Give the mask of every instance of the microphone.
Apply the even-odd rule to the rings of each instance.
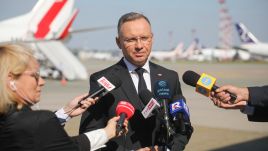
[[[104,76],[96,80],[100,86],[100,88],[93,93],[91,94],[86,95],[86,96],[79,100],[78,104],[74,107],[74,109],[79,107],[80,105],[81,107],[81,101],[82,101],[88,98],[88,97],[93,98],[97,97],[101,97],[105,95],[109,92],[121,86],[122,82],[121,81],[117,76],[113,76],[108,78],[105,78]]]
[[[185,100],[183,96],[179,95],[173,98],[173,102],[170,105],[170,114],[172,115],[175,128],[176,127],[178,127],[178,131],[182,134],[186,134],[186,132],[185,123],[189,123],[190,121],[190,117],[189,110],[185,102]]]
[[[195,72],[190,70],[187,70],[183,75],[183,80],[186,84],[191,86],[196,87],[196,92],[197,92],[208,97],[209,96],[211,91],[214,91],[219,88],[219,87],[215,85],[217,79],[207,74],[203,73],[201,76]],[[236,95],[227,91],[225,91],[225,92],[230,94],[231,99],[230,100],[233,104],[237,97]]]
[[[155,93],[157,97],[157,98],[161,100],[160,102],[162,107],[163,107],[164,117],[165,126],[167,130],[168,134],[167,132],[168,137],[167,135],[167,141],[168,139],[171,135],[175,134],[175,132],[171,128],[169,123],[168,108],[168,99],[170,99],[171,98],[170,93],[170,89],[168,85],[167,81],[161,80],[157,82],[156,81],[155,89]]]
[[[129,120],[134,114],[135,113],[135,109],[129,102],[125,101],[120,101],[117,106],[116,109],[116,115],[120,117],[117,123],[116,128],[116,132],[117,136],[120,132],[123,132],[124,126],[123,124],[125,119]]]
[[[147,89],[144,89],[140,91],[139,95],[143,103],[143,104],[147,104],[144,109],[143,109],[141,113],[142,113],[142,114],[145,119],[153,115],[152,114],[152,113],[155,109],[160,107],[160,104],[153,98],[153,94]]]

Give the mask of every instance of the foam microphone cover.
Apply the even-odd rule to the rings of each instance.
[[[125,101],[120,101],[117,106],[116,109],[116,115],[118,116],[123,113],[126,114],[126,118],[127,120],[129,119],[134,115],[135,109],[129,102]]]
[[[185,84],[195,87],[196,87],[196,85],[200,77],[200,75],[193,71],[189,70],[184,73],[182,78]]]

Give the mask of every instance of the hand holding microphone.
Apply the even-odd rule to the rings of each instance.
[[[121,80],[116,76],[110,76],[109,78],[105,78],[104,76],[100,78],[96,80],[100,86],[97,90],[94,91],[94,93],[85,95],[81,98],[81,96],[79,100],[74,107],[68,107],[71,108],[71,109],[67,111],[65,109],[65,113],[69,115],[72,115],[74,111],[78,110],[82,111],[84,111],[80,113],[80,114],[84,112],[85,111],[84,108],[88,107],[84,105],[82,105],[82,100],[83,102],[83,104],[87,104],[85,100],[87,100],[89,98],[94,99],[94,101],[90,101],[95,103],[99,98],[104,96],[105,95],[109,92],[121,86]],[[77,111],[77,114],[75,113],[76,116],[78,113]],[[77,101],[73,101],[71,102],[75,102]]]
[[[98,98],[99,97],[93,98],[95,99],[91,98],[87,98],[81,101],[81,99],[88,95],[88,93],[81,95],[76,97],[67,104],[63,109],[66,114],[67,112],[70,117],[74,117],[79,115],[86,111],[89,107],[95,104]],[[80,107],[76,107],[78,103],[79,101],[81,105],[78,106]],[[72,112],[70,112],[71,110]],[[73,111],[72,110],[73,108]]]
[[[216,80],[217,79],[207,74],[203,73],[201,76],[193,71],[189,71],[191,70],[187,71],[183,74],[183,79],[184,83],[185,83],[191,86],[196,87],[196,92],[197,92],[206,96],[209,97],[211,91],[215,92],[219,87],[215,85]],[[234,94],[227,91],[224,92],[229,93],[230,97],[230,101],[232,104],[236,100],[237,96]]]
[[[219,98],[224,102],[230,102],[231,98],[230,94],[229,93],[225,93],[226,91],[236,95],[237,97],[237,98],[234,103],[237,103],[243,101],[248,101],[249,99],[249,93],[248,88],[240,88],[230,85],[225,85],[223,86],[222,86],[216,90],[216,94],[214,94],[218,96],[218,98]]]
[[[117,136],[120,136],[124,133],[117,133],[116,131],[116,127],[118,122],[120,118],[120,116],[115,116],[117,117],[114,117],[108,121],[107,125],[104,129],[108,137],[108,139],[110,139]],[[125,119],[123,123],[124,129],[122,132],[127,133],[128,131],[128,121],[126,120]]]
[[[121,135],[119,134],[125,133],[125,127],[124,122],[125,120],[129,120],[134,114],[135,113],[135,109],[129,102],[125,101],[120,101],[117,106],[116,109],[116,115],[121,117],[119,119],[117,122],[116,127],[116,135]]]
[[[97,88],[99,89],[93,92],[95,93],[89,94],[84,97],[79,101],[79,106],[81,101],[87,99],[85,98],[90,98],[101,97],[105,95],[109,92],[121,86],[122,83],[120,79],[116,76],[109,77],[107,78],[103,76],[103,77],[100,78],[96,80],[100,86],[100,88]]]
[[[212,102],[219,107],[226,109],[244,109],[247,104],[248,99],[249,101],[249,93],[248,88],[240,88],[230,85],[225,85],[216,90],[216,93],[212,93],[211,98]],[[234,103],[234,104],[229,102],[231,98],[229,93],[226,93],[226,91],[230,92],[238,96]]]

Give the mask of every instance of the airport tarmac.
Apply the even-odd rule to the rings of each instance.
[[[217,108],[208,98],[196,93],[194,88],[183,83],[181,77],[184,72],[188,70],[192,70],[198,73],[204,72],[217,78],[217,85],[230,84],[238,86],[259,86],[268,84],[268,63],[258,62],[251,62],[243,63],[239,62],[231,63],[217,63],[181,62],[156,62],[179,73],[183,93],[187,100],[187,104],[190,110],[192,124],[195,130],[190,141],[185,150],[189,151],[194,150],[213,150],[217,151],[226,150],[268,150],[268,123],[248,122],[247,117],[238,110],[226,110]],[[56,110],[65,104],[77,95],[88,92],[89,88],[88,81],[70,81],[64,86],[61,85],[60,81],[47,80],[43,90],[39,107],[42,109]],[[90,74],[105,68],[116,62],[114,61],[105,61],[91,60],[89,61],[83,61],[87,68],[88,73]],[[78,117],[71,120],[65,127],[65,128],[70,135],[76,135],[78,132],[79,122],[80,118]]]

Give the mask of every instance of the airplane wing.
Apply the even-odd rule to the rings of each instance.
[[[94,27],[88,28],[74,29],[70,29],[69,32],[72,33],[88,32],[96,31],[110,29],[116,28],[116,26],[103,26],[99,27]]]
[[[82,63],[74,56],[62,42],[58,41],[45,41],[41,42],[35,43],[35,45],[53,64],[56,68],[60,70],[65,77],[69,80],[79,79],[84,80],[88,79],[88,75],[86,69]]]

